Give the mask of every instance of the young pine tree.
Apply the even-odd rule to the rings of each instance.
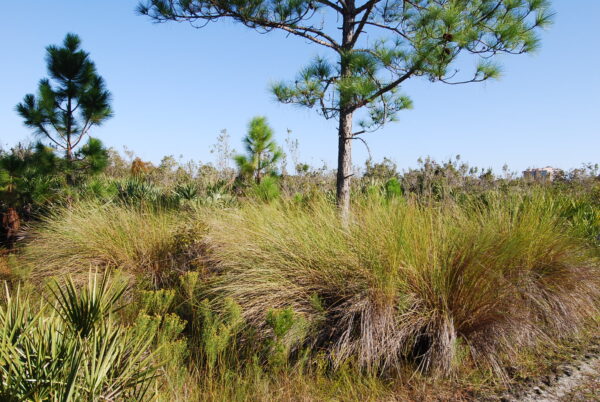
[[[252,178],[258,185],[265,175],[273,173],[276,168],[276,163],[282,158],[282,152],[273,139],[273,131],[269,126],[265,117],[255,117],[250,121],[248,133],[244,140],[247,155],[239,155],[235,156],[235,161],[239,169],[240,176],[247,178]]]
[[[64,153],[67,180],[72,183],[74,173],[78,171],[97,170],[106,164],[107,154],[99,140],[90,139],[87,145],[78,148],[93,126],[98,126],[113,115],[110,103],[111,96],[105,85],[103,78],[97,72],[94,64],[90,59],[89,54],[80,48],[80,38],[74,34],[67,34],[62,46],[47,46],[46,60],[49,77],[40,81],[37,95],[27,94],[21,103],[16,106],[16,110],[22,117],[26,126],[32,128],[38,136],[50,143],[52,147]]]

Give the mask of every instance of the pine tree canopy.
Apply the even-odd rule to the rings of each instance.
[[[398,86],[409,78],[419,77],[450,84],[477,82],[499,77],[500,68],[492,59],[498,53],[518,54],[535,50],[539,44],[537,29],[548,25],[552,17],[547,0],[371,0],[360,2],[349,0],[149,0],[139,5],[139,11],[157,21],[189,21],[198,26],[220,18],[229,18],[262,32],[278,29],[309,40],[334,51],[338,57],[318,57],[300,71],[294,82],[279,82],[271,88],[280,102],[297,104],[316,109],[327,118],[336,118],[342,109],[350,113],[366,106],[361,124],[365,130],[370,130],[394,119],[398,111],[411,107],[410,98],[398,92]],[[474,55],[478,61],[470,71],[460,71],[471,64],[460,55]]]
[[[33,129],[35,133],[47,141],[58,150],[64,151],[66,158],[70,161],[76,158],[75,150],[88,133],[91,127],[99,125],[112,116],[112,110],[110,104],[111,94],[105,87],[104,80],[98,75],[94,64],[91,60],[88,53],[80,49],[80,40],[78,36],[73,34],[68,34],[60,47],[52,45],[46,48],[46,61],[49,78],[42,79],[39,84],[37,95],[29,94],[25,96],[23,101],[16,106],[17,112],[23,117],[25,125]],[[88,149],[97,149],[97,139],[95,145],[90,142]]]

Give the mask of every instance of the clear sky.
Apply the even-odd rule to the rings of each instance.
[[[294,77],[297,71],[314,56],[325,53],[322,49],[303,40],[278,33],[263,35],[230,22],[217,22],[198,30],[186,24],[153,24],[146,18],[135,14],[136,0],[30,0],[3,2],[0,34],[3,56],[0,62],[0,144],[4,147],[33,138],[13,109],[26,93],[35,92],[38,80],[46,76],[44,58],[46,45],[61,43],[67,32],[79,34],[113,95],[115,116],[91,134],[120,151],[125,145],[144,159],[158,162],[165,154],[205,162],[213,161],[210,149],[221,129],[227,129],[232,138],[232,146],[239,150],[248,121],[255,115],[267,115],[279,141],[282,145],[288,128],[300,142],[300,160],[320,166],[324,160],[330,168],[335,168],[337,140],[334,122],[325,120],[313,111],[276,103],[268,90],[270,82]],[[414,101],[414,109],[401,112],[399,121],[367,137],[374,159],[392,158],[401,169],[416,165],[417,158],[424,155],[443,160],[458,154],[472,165],[499,170],[505,162],[513,170],[550,165],[563,168],[579,167],[583,162],[600,162],[600,0],[554,0],[555,25],[542,34],[542,47],[535,55],[503,57],[504,75],[500,81],[449,87],[417,78],[402,88]],[[367,155],[364,145],[356,142],[353,163],[362,165]]]

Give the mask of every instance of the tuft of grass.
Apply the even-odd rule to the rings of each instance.
[[[68,208],[56,208],[29,232],[27,242],[22,251],[21,261],[30,269],[31,277],[37,279],[70,274],[85,274],[91,267],[108,268],[117,268],[150,282],[157,286],[169,281],[175,273],[190,269],[198,256],[187,251],[195,239],[187,233],[202,229],[186,227],[186,215],[154,208],[118,205],[114,204],[80,203]]]
[[[335,207],[318,200],[301,209],[294,203],[281,202],[264,205],[245,205],[236,210],[221,211],[208,219],[207,246],[218,276],[204,292],[216,302],[232,299],[242,307],[244,320],[265,340],[270,337],[267,315],[269,311],[291,309],[308,323],[304,340],[296,345],[308,345],[327,354],[335,368],[353,361],[368,372],[399,371],[408,363],[420,371],[447,377],[462,366],[475,365],[504,377],[504,364],[523,347],[575,334],[587,319],[597,314],[600,293],[599,266],[586,245],[561,216],[560,204],[544,193],[525,195],[502,195],[494,193],[475,199],[464,200],[460,205],[452,203],[422,205],[395,198],[387,202],[369,201],[354,206],[352,220],[346,228],[341,225]]]

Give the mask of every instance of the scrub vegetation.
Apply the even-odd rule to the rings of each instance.
[[[285,400],[468,399],[509,386],[546,358],[548,345],[555,349],[586,338],[599,317],[600,285],[598,180],[593,167],[571,171],[551,182],[529,181],[471,168],[457,160],[441,164],[426,159],[417,168],[400,175],[389,161],[367,164],[361,179],[355,181],[350,219],[341,226],[331,173],[318,169],[281,177],[274,169],[257,184],[253,176],[196,166],[193,175],[178,165],[151,166],[139,173],[135,159],[128,163],[113,154],[112,169],[56,194],[53,203],[35,206],[39,213],[27,221],[13,250],[3,254],[1,270],[8,289],[1,310],[4,323],[2,385],[5,394],[15,398],[59,399],[63,395],[124,398],[128,395],[165,400]],[[102,371],[100,365],[125,359],[121,371]],[[17,389],[13,378],[29,378],[29,388]],[[27,356],[20,367],[13,366],[11,353]],[[45,359],[63,362],[56,367],[44,366]],[[266,182],[275,192],[260,191]]]
[[[453,84],[455,59],[461,54],[481,59],[468,83],[497,77],[499,69],[488,59],[500,53],[526,53],[537,48],[537,30],[549,24],[551,17],[547,0],[368,2],[358,8],[350,1],[227,3],[207,0],[149,1],[141,3],[139,11],[157,21],[186,20],[193,23],[227,17],[259,30],[282,29],[329,48],[336,54],[312,62],[293,84],[277,83],[272,90],[280,101],[319,109],[325,117],[339,119],[339,169],[309,166],[298,157],[298,142],[288,132],[287,149],[279,146],[266,116],[251,119],[241,155],[232,150],[226,130],[217,138],[215,164],[183,163],[167,155],[157,166],[128,152],[125,157],[89,135],[91,130],[112,116],[111,95],[77,35],[68,34],[62,45],[47,47],[48,78],[40,81],[37,95],[27,94],[16,110],[40,141],[0,151],[0,277],[4,290],[0,299],[0,399],[8,401],[225,400],[468,400],[491,397],[549,368],[565,351],[591,344],[600,319],[600,176],[597,164],[540,177],[522,177],[505,168],[501,174],[467,165],[459,157],[443,162],[420,158],[417,168],[399,172],[392,160],[367,161],[362,169],[351,164],[351,141],[387,122],[412,103],[396,90],[403,81],[416,76]],[[334,38],[313,25],[313,10],[327,6],[336,12],[342,25],[342,38]],[[396,33],[404,40],[363,42],[358,36],[376,28]],[[352,121],[361,109],[366,121],[353,133]]]

